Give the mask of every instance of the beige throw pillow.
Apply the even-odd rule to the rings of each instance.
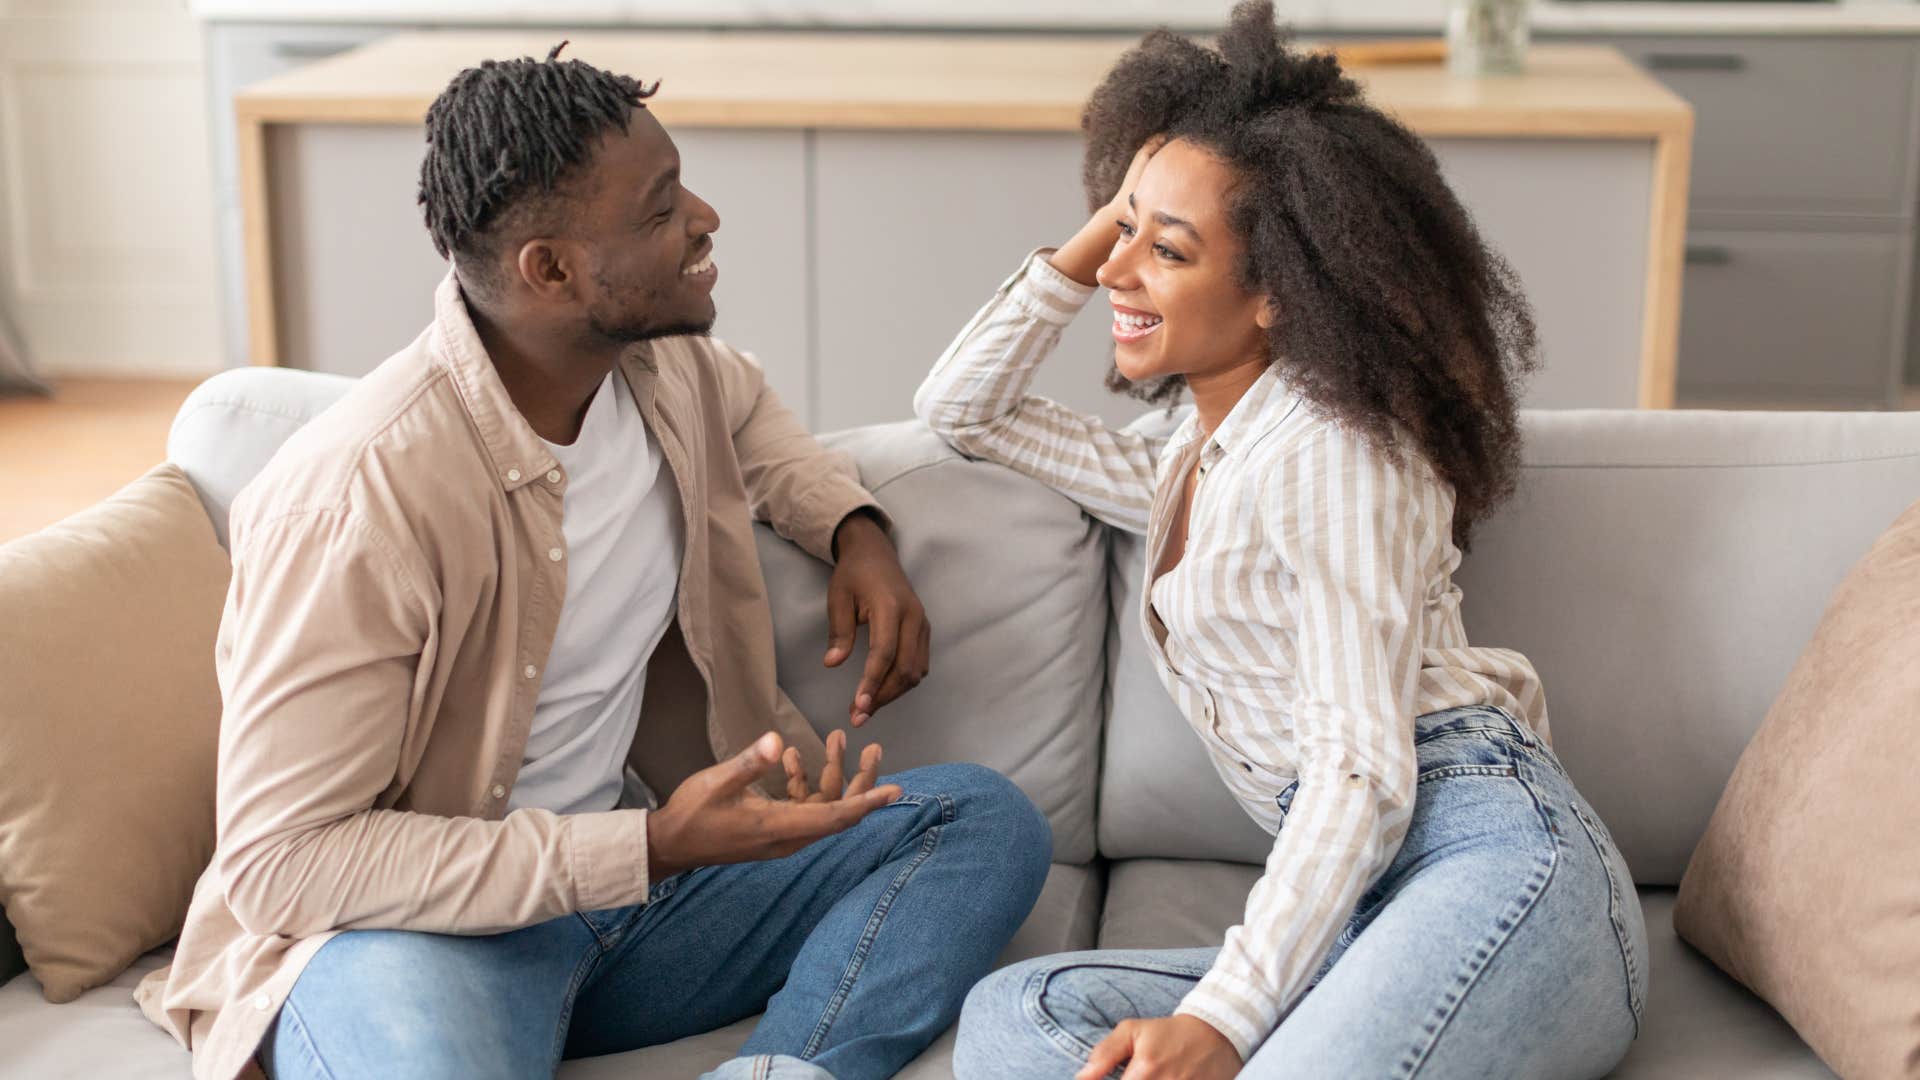
[[[105,501],[39,533],[0,546],[0,813],[0,901],[48,1001],[63,1002],[114,978],[137,957],[177,935],[197,878],[210,857],[214,838],[214,774],[220,703],[214,672],[214,640],[229,576],[229,563],[191,483],[177,467],[165,464]]]
[[[1847,1078],[1920,1078],[1920,665],[1920,504],[1914,505],[1883,535],[1843,582],[1759,733],[1743,754],[1683,878],[1674,917],[1680,935],[1774,1006],[1829,1065]]]

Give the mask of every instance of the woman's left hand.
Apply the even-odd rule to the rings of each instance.
[[[1189,1015],[1176,1015],[1167,1018],[1124,1020],[1096,1047],[1075,1080],[1100,1080],[1125,1063],[1129,1063],[1122,1080],[1229,1080],[1239,1072],[1243,1064],[1237,1050],[1227,1038],[1205,1021]]]

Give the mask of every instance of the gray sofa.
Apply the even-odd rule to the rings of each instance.
[[[1671,929],[1673,891],[1722,787],[1845,570],[1920,489],[1920,415],[1590,411],[1529,414],[1522,494],[1485,528],[1460,577],[1474,640],[1522,649],[1544,675],[1558,748],[1574,778],[1609,824],[1636,873],[1652,939],[1652,986],[1643,1033],[1617,1077],[1811,1077],[1832,1075],[1776,1014],[1679,942]],[[1039,903],[1004,959],[1080,948],[1215,944],[1237,916],[1270,841],[1232,804],[1148,666],[1133,609],[1142,562],[1139,541],[1094,523],[1063,498],[1003,468],[962,460],[913,423],[841,432],[827,440],[855,454],[867,483],[898,522],[897,543],[937,627],[932,677],[853,740],[882,739],[890,768],[965,758],[995,766],[1021,784],[1053,822],[1057,863]],[[30,974],[0,986],[0,1076],[184,1077],[188,1058],[134,1009],[128,990],[165,952],[70,1005],[46,1005]],[[344,379],[282,370],[241,370],[211,378],[181,408],[169,454],[193,476],[215,521],[286,435],[338,396]],[[827,569],[763,530],[761,552],[774,603],[783,684],[807,715],[832,723],[843,715],[855,672],[821,668]],[[732,1052],[752,1021],[634,1054],[566,1063],[562,1077],[688,1077]],[[951,1032],[901,1075],[920,1079],[950,1076]]]

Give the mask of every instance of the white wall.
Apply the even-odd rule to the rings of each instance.
[[[200,33],[183,0],[0,0],[0,312],[18,328],[39,371],[51,375],[194,376],[218,370],[220,358],[212,203]]]

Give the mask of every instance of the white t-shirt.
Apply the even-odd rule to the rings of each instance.
[[[537,807],[560,813],[604,812],[621,804],[626,755],[637,726],[648,661],[672,620],[684,542],[684,524],[672,477],[626,383],[616,369],[595,392],[573,445],[547,444],[566,472],[562,528],[566,546],[566,593],[518,777],[508,808]]]

